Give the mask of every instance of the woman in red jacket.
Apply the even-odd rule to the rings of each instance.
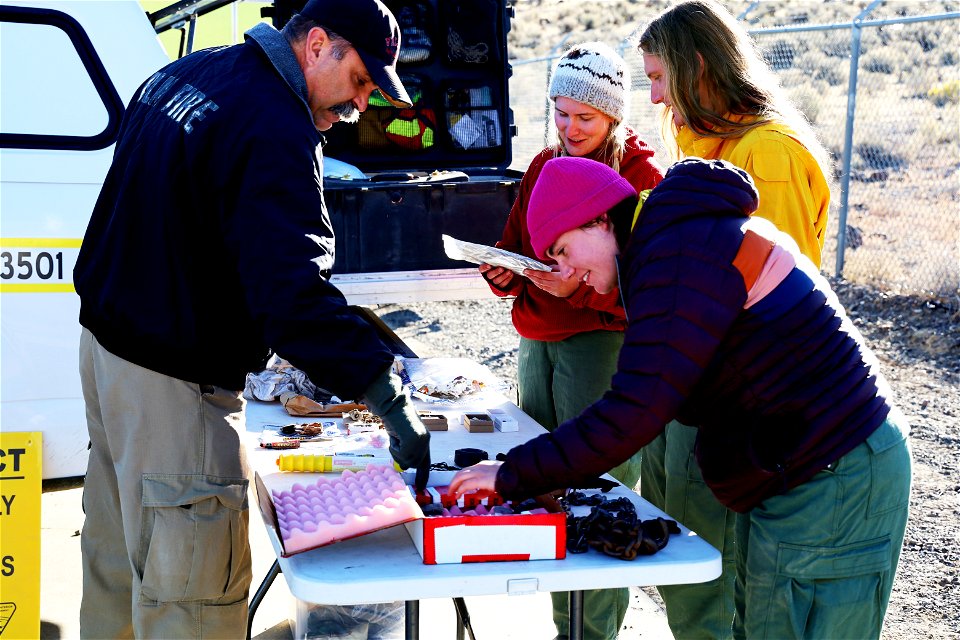
[[[518,371],[519,403],[522,409],[548,430],[578,414],[608,390],[627,324],[617,289],[601,295],[583,282],[563,280],[557,271],[545,272],[526,270],[522,277],[506,269],[484,264],[479,269],[499,297],[516,296],[511,315],[520,337]],[[546,161],[557,156],[583,157],[601,162],[621,174],[637,191],[652,189],[662,178],[662,170],[653,158],[654,151],[623,123],[628,111],[630,73],[625,61],[611,48],[597,41],[570,48],[561,59],[551,79],[549,96],[554,102],[554,116],[558,137],[557,144],[544,149],[533,159],[520,184],[520,192],[508,218],[499,247],[534,258],[527,225],[527,208],[530,195]],[[587,592],[585,596],[585,638],[615,639],[629,603],[628,589]],[[639,454],[612,470],[612,475],[629,488],[636,486],[640,474]],[[558,593],[554,595],[554,619],[561,637],[568,633],[566,594]]]

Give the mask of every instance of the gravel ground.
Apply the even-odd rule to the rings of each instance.
[[[937,300],[891,294],[841,281],[832,282],[845,307],[877,355],[896,396],[898,405],[911,420],[914,458],[914,481],[909,525],[883,637],[889,640],[960,637],[960,478],[958,459],[960,444],[960,299]],[[485,364],[498,375],[515,385],[518,339],[510,319],[510,301],[493,299],[380,306],[375,312],[421,357],[465,357]]]

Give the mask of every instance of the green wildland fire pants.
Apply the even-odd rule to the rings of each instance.
[[[908,511],[911,470],[907,421],[896,410],[865,442],[802,485],[767,500],[747,514],[736,514],[722,506],[704,485],[692,453],[697,430],[673,421],[662,436],[643,449],[641,494],[722,551],[724,572],[719,579],[704,584],[663,586],[658,588],[667,608],[668,622],[677,640],[692,638],[879,638],[903,540]]]
[[[912,462],[907,437],[907,422],[896,410],[866,441],[805,483],[767,500],[746,514],[737,514],[737,577],[735,599],[734,638],[755,640],[789,640],[805,638],[879,638],[900,556],[908,514]]]
[[[675,638],[684,640],[705,639],[729,640],[732,636],[735,576],[735,514],[719,502],[704,482],[694,452],[697,429],[672,420],[666,427],[663,433],[642,449],[640,492],[642,497],[688,527],[722,553],[722,575],[710,582],[656,587],[666,607],[669,626]]]
[[[602,396],[609,388],[623,341],[623,332],[595,331],[575,335],[560,342],[545,342],[521,338],[519,347],[518,380],[520,407],[540,424],[551,431],[565,421],[578,415]],[[629,605],[629,588],[584,591],[583,607],[584,640],[612,640],[616,638]],[[551,593],[553,604],[553,617],[559,636],[567,636],[569,631],[568,591]],[[610,475],[630,489],[634,488],[640,476],[640,452],[611,471]]]

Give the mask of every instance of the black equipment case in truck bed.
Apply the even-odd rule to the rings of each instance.
[[[325,197],[336,235],[336,258],[333,280],[353,302],[362,303],[468,298],[491,294],[474,266],[445,257],[441,234],[472,242],[494,244],[499,238],[523,174],[507,169],[511,162],[511,140],[515,134],[508,90],[507,35],[514,9],[504,0],[384,0],[401,24],[401,44],[398,72],[415,105],[410,109],[395,109],[375,93],[357,125],[338,124],[325,133]],[[274,5],[274,24],[280,27],[304,4],[303,0],[277,0]]]

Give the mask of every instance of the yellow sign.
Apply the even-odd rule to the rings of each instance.
[[[39,638],[40,626],[40,545],[42,470],[42,432],[2,432],[0,436],[0,639]]]

